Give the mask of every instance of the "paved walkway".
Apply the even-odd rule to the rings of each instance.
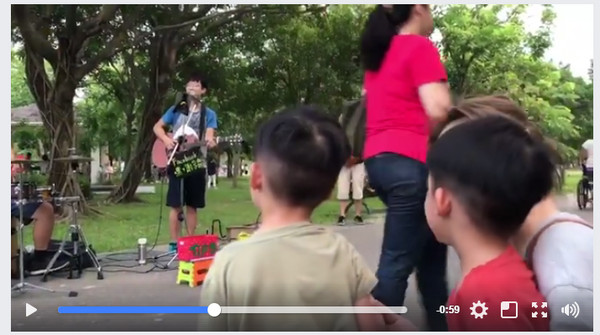
[[[50,278],[47,283],[41,283],[39,277],[27,278],[31,283],[64,291],[59,293],[50,293],[36,290],[27,291],[23,294],[13,293],[11,321],[13,331],[128,331],[192,331],[196,329],[196,317],[192,315],[63,315],[58,315],[57,306],[86,305],[199,305],[199,288],[195,289],[175,284],[176,271],[154,271],[147,273],[113,273],[107,271],[124,270],[141,272],[150,268],[150,266],[127,269],[111,266],[117,264],[105,258],[106,268],[105,279],[101,281],[96,280],[95,272],[87,272],[83,278],[74,280],[59,278]],[[375,271],[382,237],[382,217],[376,217],[364,226],[335,227],[352,242]],[[423,328],[423,315],[415,285],[413,276],[410,281],[405,304],[409,310],[407,317],[416,324]],[[561,208],[578,214],[592,223],[592,210],[579,211],[573,199],[561,199]],[[454,252],[449,254],[448,271],[451,288],[458,280],[458,261]],[[37,312],[25,318],[25,306],[26,302],[37,308]],[[78,291],[78,297],[68,297],[65,292],[71,290]],[[120,262],[119,265],[126,266],[128,262]],[[131,255],[125,255],[120,258],[131,258]]]

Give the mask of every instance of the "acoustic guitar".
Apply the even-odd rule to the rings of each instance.
[[[168,161],[171,156],[173,149],[169,150],[165,145],[162,140],[156,139],[153,145],[152,152],[152,162],[157,168],[162,169],[166,168]],[[187,151],[194,148],[194,147],[198,147],[205,143],[205,141],[200,141],[196,135],[190,134],[185,134],[183,142],[180,146],[176,147],[178,152]],[[167,133],[167,136],[172,139],[174,139],[173,133]]]
[[[183,142],[177,149],[176,158],[189,152],[188,157],[196,154],[201,147],[207,145],[205,140],[200,141],[193,131],[189,131],[185,133]],[[152,154],[152,163],[159,169],[163,169],[167,168],[167,164],[172,153],[172,150],[168,150],[164,144],[160,139],[156,139],[153,145]],[[235,144],[239,144],[243,142],[243,139],[241,135],[231,135],[233,136],[216,137],[215,142],[216,140],[217,145],[224,143]],[[166,135],[173,139],[175,137],[171,132]]]

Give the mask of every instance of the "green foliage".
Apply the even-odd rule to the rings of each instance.
[[[35,102],[27,84],[25,72],[25,68],[21,57],[18,52],[13,49],[11,51],[11,108],[17,107],[24,106],[31,104]]]
[[[88,86],[85,100],[78,105],[78,115],[81,121],[81,125],[85,130],[81,138],[82,151],[88,152],[95,148],[102,146],[108,146],[111,153],[117,155],[122,154],[124,148],[122,145],[127,135],[125,125],[124,114],[118,103],[106,89],[96,83],[93,83]]]
[[[313,12],[301,14],[294,12],[277,15],[265,15],[252,20],[242,21],[222,32],[220,38],[207,38],[207,50],[200,54],[190,56],[185,61],[185,67],[204,69],[213,79],[208,103],[215,106],[219,117],[221,134],[242,133],[247,140],[251,141],[258,124],[281,108],[302,103],[319,104],[329,111],[336,112],[343,101],[358,97],[362,83],[362,74],[357,60],[360,29],[370,8],[366,6],[330,5],[325,11],[318,8]]]
[[[558,150],[565,161],[573,160],[581,143],[592,136],[592,87],[580,78],[574,78],[568,68],[560,68],[543,60],[544,53],[551,45],[551,29],[555,15],[551,5],[545,5],[540,24],[536,31],[526,32],[522,21],[527,5],[450,5],[436,8],[436,24],[442,36],[440,47],[448,72],[451,87],[458,98],[462,97],[491,94],[505,94],[519,102],[529,115],[530,119],[537,124],[548,137],[555,141]]]
[[[28,125],[24,123],[21,123],[16,125],[12,125],[11,130],[11,141],[17,145],[20,150],[26,150],[31,152],[34,156],[39,150],[38,139],[47,139],[47,134],[46,130],[42,126],[38,126]]]

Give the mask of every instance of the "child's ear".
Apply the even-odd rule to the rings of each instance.
[[[252,163],[250,169],[250,188],[253,189],[258,190],[262,189],[263,179],[263,173],[260,164],[256,163]]]
[[[439,188],[435,189],[434,193],[434,197],[436,205],[437,210],[437,214],[442,217],[446,217],[450,215],[452,208],[451,196],[448,191],[444,188]]]

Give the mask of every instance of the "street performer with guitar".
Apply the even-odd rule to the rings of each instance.
[[[205,208],[206,174],[206,154],[208,149],[216,146],[215,133],[217,126],[217,120],[216,113],[201,102],[201,98],[206,94],[207,85],[203,77],[197,74],[191,74],[186,85],[186,93],[178,103],[168,109],[162,117],[152,128],[158,139],[153,149],[153,159],[156,165],[160,167],[156,160],[161,160],[167,169],[168,187],[166,205],[171,208],[169,218],[171,240],[175,242],[170,244],[171,251],[175,249],[180,230],[179,214],[184,215],[183,209],[185,206],[185,218],[188,235],[193,235],[197,225],[197,208]],[[191,169],[188,163],[190,157],[189,153],[194,146],[198,149],[195,153],[194,162]],[[173,135],[165,131],[166,126],[171,128]],[[167,165],[163,162],[168,161]]]

